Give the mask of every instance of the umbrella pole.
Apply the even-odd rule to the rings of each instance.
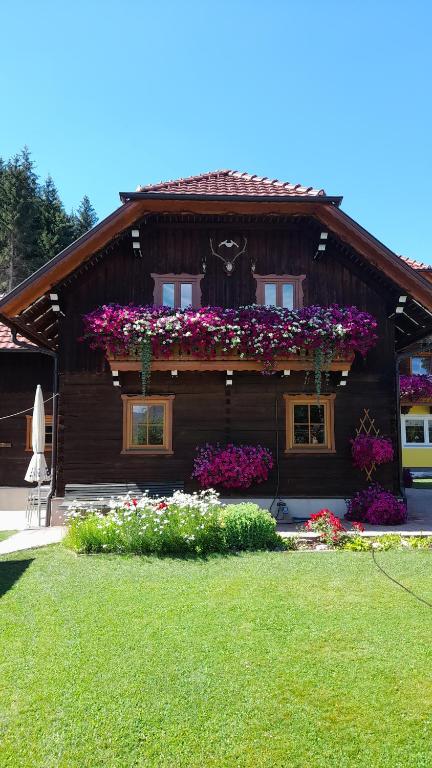
[[[38,482],[38,527],[42,526],[41,525],[41,488],[40,479]]]

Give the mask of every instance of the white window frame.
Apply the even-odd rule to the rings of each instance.
[[[411,414],[406,414],[401,416],[401,436],[403,448],[432,448],[432,441],[429,440],[429,434],[428,421],[432,421],[432,414],[417,414],[413,413]],[[426,442],[416,443],[407,442],[406,437],[406,421],[409,419],[423,420],[424,435],[426,439]]]

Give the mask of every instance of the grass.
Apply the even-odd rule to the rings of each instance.
[[[413,480],[413,487],[416,488],[428,489],[432,488],[432,478],[418,478]]]
[[[431,670],[432,612],[386,579],[374,567],[370,553],[260,553],[190,561],[103,555],[78,557],[59,545],[0,558],[0,578],[6,591],[0,603],[0,765],[5,768],[229,768],[421,768],[432,765],[431,726],[432,697]],[[428,599],[432,598],[430,552],[379,552],[377,558],[389,572]]]
[[[0,531],[0,542],[8,538],[17,532],[15,530],[11,530],[9,531]]]

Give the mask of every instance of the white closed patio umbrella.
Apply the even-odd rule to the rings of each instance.
[[[37,385],[33,410],[32,421],[32,446],[33,454],[25,476],[25,481],[30,482],[36,482],[38,485],[38,526],[41,522],[41,495],[40,488],[42,483],[50,478],[45,458],[45,413],[41,386]]]

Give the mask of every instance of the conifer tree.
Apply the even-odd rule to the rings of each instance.
[[[74,222],[72,216],[68,216],[65,210],[52,177],[49,175],[40,190],[42,219],[42,229],[39,242],[39,251],[38,258],[44,263],[53,257],[74,240]]]
[[[0,290],[10,290],[29,274],[32,254],[37,248],[37,242],[41,227],[41,222],[37,180],[28,150],[26,147],[20,154],[11,158],[6,164],[2,163],[2,171],[0,175]]]
[[[90,201],[89,197],[85,195],[82,200],[75,215],[75,237],[78,238],[94,226],[98,219],[96,212]]]
[[[97,217],[94,209],[88,197],[84,197],[76,214],[66,212],[51,175],[40,186],[29,151],[26,146],[22,152],[5,161],[0,157],[0,293],[8,291],[67,246],[96,223]]]

